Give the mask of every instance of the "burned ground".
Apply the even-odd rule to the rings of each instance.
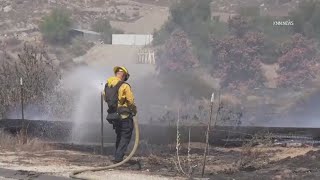
[[[205,177],[210,177],[210,179],[273,179],[316,179],[319,175],[320,149],[312,147],[273,147],[265,145],[255,146],[257,147],[245,146],[232,148],[220,147],[210,147],[205,172]],[[0,160],[1,162],[0,167],[16,170],[32,171],[43,174],[67,177],[70,172],[77,169],[106,166],[112,163],[113,147],[109,145],[105,150],[105,156],[99,155],[99,149],[68,145],[70,146],[49,144],[45,146],[51,147],[31,151],[26,148],[15,148],[14,150],[6,148],[5,145],[1,146]],[[104,173],[106,174],[118,171],[128,172],[148,175],[149,174],[165,177],[170,179],[185,177],[178,168],[175,144],[161,146],[141,143],[140,149],[133,159],[123,166],[109,171],[84,173],[83,176],[99,176]],[[181,144],[182,148],[179,152],[180,156],[180,162],[183,170],[189,173],[194,177],[201,177],[202,161],[204,143],[191,143],[189,155],[188,154],[187,144]],[[46,145],[39,143],[35,145],[40,147]],[[190,173],[188,167],[192,167]]]

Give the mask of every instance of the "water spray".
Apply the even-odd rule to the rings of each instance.
[[[71,99],[73,106],[70,112],[70,119],[73,123],[72,133],[70,139],[71,143],[86,143],[86,136],[93,132],[98,132],[98,139],[97,139],[99,146],[99,155],[100,153],[100,128],[101,106],[101,96],[100,92],[103,92],[103,87],[104,77],[110,75],[101,70],[88,67],[80,67],[65,75],[62,81],[61,85],[65,91],[72,93]],[[89,129],[82,125],[92,120],[95,120],[97,124],[99,129]]]
[[[79,170],[72,172],[69,177],[71,178],[78,179],[87,180],[91,180],[90,178],[80,177],[75,176],[77,175],[85,172],[89,172],[89,171],[93,172],[106,170],[114,168],[122,165],[129,161],[133,156],[135,153],[137,149],[139,144],[140,134],[139,130],[138,121],[137,117],[134,117],[133,119],[135,135],[135,140],[133,148],[129,155],[122,161],[118,163],[107,166],[106,167],[96,168],[87,169]],[[102,91],[101,93],[101,153],[103,156],[103,107],[104,97]]]

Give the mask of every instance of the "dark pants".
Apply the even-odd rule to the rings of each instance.
[[[133,119],[131,118],[127,118],[129,119],[118,120],[115,124],[115,131],[117,136],[116,139],[116,146],[115,157],[115,161],[122,161],[128,146],[130,142],[133,130]]]

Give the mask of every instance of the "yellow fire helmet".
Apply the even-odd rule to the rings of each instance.
[[[129,79],[130,75],[128,71],[125,67],[121,66],[116,66],[116,68],[115,66],[113,70],[115,74],[120,71],[124,72],[126,76],[124,80],[125,81],[127,81]]]

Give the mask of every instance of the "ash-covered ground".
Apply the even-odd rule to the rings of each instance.
[[[204,177],[212,179],[280,179],[316,179],[319,175],[319,166],[320,152],[319,148],[309,146],[289,147],[275,147],[270,144],[261,144],[257,146],[251,146],[250,143],[239,147],[228,148],[226,147],[216,147],[210,146],[208,154]],[[85,146],[74,148],[72,146],[58,145],[45,143],[35,139],[30,141],[24,145],[19,144],[18,140],[16,144],[9,143],[10,138],[2,138],[0,149],[0,168],[24,171],[34,174],[43,175],[52,175],[60,177],[67,177],[72,171],[85,168],[100,167],[106,166],[112,163],[113,148],[112,144],[106,144],[105,155],[100,155],[100,148],[95,148],[91,149]],[[106,171],[94,172],[86,172],[79,176],[101,179],[106,178],[129,179],[184,179],[189,176],[194,177],[201,177],[204,143],[190,143],[189,149],[187,144],[181,144],[179,152],[179,161],[177,155],[176,144],[166,145],[153,145],[141,141],[139,150],[132,160],[124,166]]]

